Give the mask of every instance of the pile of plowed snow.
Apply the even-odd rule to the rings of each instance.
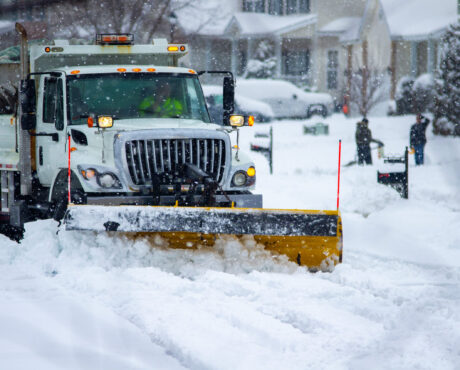
[[[146,241],[89,232],[70,232],[58,227],[54,221],[40,221],[27,225],[25,238],[20,245],[0,236],[0,369],[174,369],[179,368],[208,369],[403,368],[432,368],[455,369],[460,367],[460,215],[460,145],[458,139],[434,137],[429,131],[425,167],[415,167],[411,156],[409,175],[409,200],[402,200],[394,189],[378,184],[376,172],[382,166],[373,150],[374,166],[342,168],[341,207],[344,231],[344,261],[331,273],[311,273],[279,256],[271,256],[250,238],[218,240],[214,248],[169,250],[164,240],[156,239],[154,248]],[[352,161],[355,155],[354,133],[355,121],[335,115],[323,121],[329,125],[330,136],[303,136],[303,124],[316,124],[317,118],[307,121],[283,121],[273,123],[274,141],[274,174],[270,176],[266,159],[258,153],[253,153],[257,169],[257,192],[264,194],[264,206],[270,208],[336,209],[338,139],[343,142],[343,164]],[[374,136],[384,142],[386,153],[402,155],[414,117],[370,117],[370,127]],[[256,132],[269,130],[268,124],[242,130],[240,147],[247,150]]]

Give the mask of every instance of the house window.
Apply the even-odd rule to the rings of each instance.
[[[287,0],[287,5],[286,14],[293,14],[297,13],[297,0]]]
[[[308,50],[304,51],[286,51],[283,56],[284,74],[290,76],[298,76],[307,74],[309,69],[310,59],[309,51]]]
[[[310,11],[310,0],[299,0],[299,13],[309,13]]]
[[[283,0],[269,0],[269,10],[268,8],[269,14],[276,15],[282,15],[283,13]]]
[[[338,85],[338,51],[334,50],[330,50],[329,52],[328,50],[327,61],[327,88],[331,90],[336,89],[337,89]]]
[[[292,14],[309,13],[310,11],[310,0],[286,0],[287,8],[286,10],[286,14]]]
[[[265,1],[263,0],[243,0],[243,11],[246,12],[251,12],[264,13],[265,9]]]

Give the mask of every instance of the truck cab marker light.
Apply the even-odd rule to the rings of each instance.
[[[117,71],[120,72],[126,72],[126,68],[117,68]]]
[[[94,118],[90,116],[89,118],[88,116],[87,123],[88,127],[91,128],[94,126]]]
[[[150,72],[154,72],[157,70],[154,68],[147,68],[147,71]]]
[[[189,69],[188,72],[192,74],[196,74],[196,71],[195,71],[191,69]]]
[[[142,71],[141,68],[132,68],[132,71],[135,72],[141,72]]]
[[[75,74],[79,74],[80,72],[80,70],[74,70],[70,72],[70,74],[75,75]]]

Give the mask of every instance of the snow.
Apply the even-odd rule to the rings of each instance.
[[[260,113],[270,118],[272,118],[274,115],[272,108],[267,104],[261,101],[243,96],[239,94],[235,94],[235,101],[240,108],[246,112],[250,112],[252,114],[256,113]],[[213,95],[222,97],[223,93],[223,88],[219,85],[202,85],[203,92],[205,96],[209,96]]]
[[[274,33],[279,33],[287,32],[292,29],[316,23],[316,15],[299,15],[279,16],[260,13],[239,12],[235,13],[227,28],[228,29],[234,23],[238,25],[240,35],[264,35]]]
[[[340,40],[341,42],[357,40],[359,37],[359,32],[361,25],[362,18],[358,17],[342,17],[334,20],[323,27],[318,31],[322,35],[330,35],[340,34]]]
[[[236,86],[236,90],[239,94],[257,99],[276,99],[280,97],[285,98],[292,98],[293,95],[297,95],[298,98],[309,103],[317,103],[332,104],[332,97],[326,93],[308,93],[301,90],[291,83],[283,80],[259,79],[238,79]]]
[[[9,31],[14,28],[14,22],[9,21],[5,20],[0,20],[0,32],[5,32]]]
[[[460,147],[458,139],[432,136],[430,123],[427,133],[426,164],[416,168],[410,155],[409,200],[402,200],[394,189],[376,183],[376,172],[382,165],[373,151],[374,165],[342,167],[340,208],[342,213],[344,233],[344,261],[331,273],[310,273],[283,258],[274,258],[248,238],[241,242],[231,239],[219,240],[214,249],[174,250],[163,247],[150,248],[146,241],[111,237],[102,233],[66,231],[51,220],[28,223],[24,240],[19,246],[0,234],[0,369],[7,369],[294,369],[318,368],[337,369],[458,369],[460,365],[460,201]],[[283,121],[242,129],[239,146],[247,150],[256,133],[266,132],[273,126],[274,144],[274,174],[270,176],[266,159],[260,153],[252,153],[257,169],[257,192],[263,194],[265,208],[336,209],[338,140],[342,138],[342,164],[353,160],[356,152],[354,141],[355,120],[334,115],[323,120],[329,127],[329,136],[303,135],[303,124],[316,124],[316,117],[311,120]],[[372,136],[384,142],[386,155],[402,155],[409,138],[409,127],[416,121],[414,116],[390,117],[370,116]]]
[[[275,117],[273,111],[270,105],[258,100],[249,98],[244,96],[236,95],[235,100],[238,106],[246,112],[250,112],[252,114],[256,113],[261,113],[267,117],[271,118]]]
[[[434,85],[433,75],[429,73],[421,74],[421,75],[415,79],[413,87],[414,90],[421,89],[427,90],[428,89],[433,89]]]
[[[403,1],[397,0],[381,0],[385,12],[392,37],[411,38],[423,37],[443,30],[451,23],[457,22],[457,0],[407,0]]]
[[[222,34],[232,15],[237,9],[236,4],[231,1],[209,0],[197,0],[193,1],[183,0],[177,0],[175,3],[175,7],[174,12],[178,18],[179,25],[187,34],[194,33],[202,35],[217,35]]]

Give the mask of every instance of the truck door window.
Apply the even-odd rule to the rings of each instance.
[[[48,123],[55,123],[56,106],[57,98],[57,82],[58,82],[56,78],[45,78],[44,87],[43,111],[43,122]]]
[[[63,94],[62,81],[58,80],[57,86],[56,103],[56,111],[55,126],[57,130],[63,130],[64,126],[64,111],[63,98]]]

